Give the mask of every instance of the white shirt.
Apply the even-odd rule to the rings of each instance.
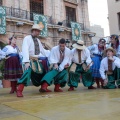
[[[87,47],[86,49],[82,50],[81,53],[81,63],[82,63],[86,62],[88,66],[92,61],[90,57],[90,53]],[[74,48],[71,50],[72,54],[72,62],[79,64],[79,61],[78,52],[76,48]],[[91,65],[92,65],[92,64],[91,63]]]
[[[102,79],[106,79],[105,71],[108,71],[108,58],[106,56],[101,62],[100,69],[100,71],[99,69]],[[116,66],[117,67],[120,68],[120,59],[117,57],[113,56],[114,60],[115,60],[112,64],[112,70],[114,70]]]
[[[48,50],[44,49],[46,54],[46,58],[47,56],[48,58],[50,54],[50,50]],[[39,57],[45,57],[41,52],[39,55]]]
[[[54,46],[56,47],[53,47],[50,53],[50,55],[48,59],[49,59],[49,62],[50,64],[59,63],[60,59],[60,53],[59,49],[60,51],[59,46]],[[69,48],[65,47],[65,52],[64,50],[65,54],[64,52],[64,58],[62,62],[59,66],[59,70],[61,71],[65,68],[64,67],[67,63],[70,64],[71,52]]]
[[[88,49],[89,49],[91,54],[95,54],[102,55],[103,51],[100,51],[98,48],[98,44],[94,44],[94,45],[88,47]]]
[[[1,59],[7,57],[5,56],[13,53],[18,53],[19,55],[19,52],[18,47],[15,47],[15,48],[10,45],[8,45],[4,47],[0,52],[0,57]]]
[[[33,55],[35,55],[35,48],[33,39],[31,35],[29,35],[25,37],[23,41],[22,48],[23,62],[23,63],[26,62],[30,62],[29,57]],[[39,39],[37,39],[38,43],[39,43],[40,53],[41,53],[46,57],[47,56],[45,50],[42,45]]]

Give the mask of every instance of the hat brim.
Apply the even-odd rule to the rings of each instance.
[[[75,43],[75,44],[72,45],[73,47],[77,49],[82,50],[86,49],[86,46],[82,45],[84,46],[81,46]]]
[[[116,51],[114,49],[108,48],[105,50],[104,51],[104,52],[106,55],[108,50],[112,51],[114,55],[116,55]]]
[[[33,30],[37,30],[42,31],[42,29],[34,28],[30,29]]]

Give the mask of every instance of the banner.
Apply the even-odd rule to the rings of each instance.
[[[72,36],[72,40],[75,40],[76,41],[81,39],[81,27],[79,23],[75,22],[71,22]]]
[[[1,6],[0,7],[0,34],[6,34],[6,8]]]
[[[40,34],[40,36],[45,37],[47,37],[48,32],[47,25],[47,17],[43,15],[37,14],[33,14],[34,24],[39,24],[40,28],[42,28],[42,30]]]

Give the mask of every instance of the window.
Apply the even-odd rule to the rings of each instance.
[[[70,21],[71,23],[71,21],[76,22],[76,9],[75,8],[67,7],[66,5],[66,23],[67,27],[71,27]]]
[[[30,0],[30,11],[38,14],[43,14],[44,12],[43,4],[43,0]]]
[[[0,0],[0,6],[2,6],[2,0]]]
[[[120,12],[116,14],[118,15],[118,25],[120,31]]]
[[[63,0],[66,2],[73,3],[74,4],[78,4],[78,0]]]

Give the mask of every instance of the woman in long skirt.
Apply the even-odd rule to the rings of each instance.
[[[119,36],[114,34],[110,36],[110,45],[108,45],[108,47],[112,47],[116,52],[116,56],[120,58],[120,47]]]
[[[17,38],[14,36],[12,36],[9,40],[9,45],[6,46],[2,49],[1,54],[1,58],[5,58],[5,64],[4,75],[4,79],[6,80],[10,80],[11,82],[11,89],[10,94],[14,93],[15,91],[16,93],[17,87],[17,81],[20,77],[21,78],[23,72],[22,71],[22,67],[20,63],[20,58],[19,54],[20,52],[17,46],[16,47],[16,42]]]
[[[88,49],[89,49],[91,54],[91,58],[93,62],[93,65],[91,67],[92,72],[92,76],[93,76],[96,82],[97,86],[97,88],[100,88],[100,83],[101,81],[101,86],[103,86],[103,81],[100,74],[99,69],[100,69],[100,65],[102,58],[103,52],[105,48],[105,43],[106,43],[105,39],[100,39],[98,43],[99,44],[95,44],[93,45],[88,47]]]

